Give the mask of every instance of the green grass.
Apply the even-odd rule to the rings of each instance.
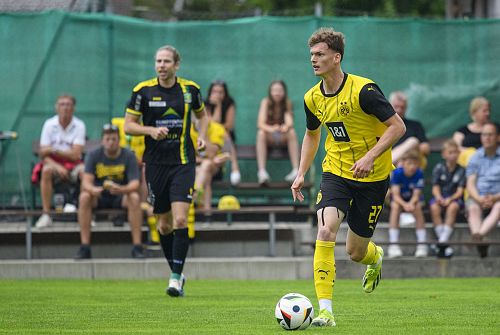
[[[286,293],[298,292],[310,297],[317,312],[317,306],[312,281],[187,281],[185,298],[170,298],[164,294],[165,281],[133,281],[33,280],[5,281],[0,281],[0,334],[247,334],[284,334],[274,318],[274,308],[279,298]],[[336,316],[337,327],[333,329],[306,329],[304,334],[460,334],[500,334],[500,279],[493,278],[467,279],[450,279],[384,280],[374,293],[366,294],[362,292],[359,280],[338,280],[335,286],[334,312]]]

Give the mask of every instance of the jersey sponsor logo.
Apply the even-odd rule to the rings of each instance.
[[[343,122],[327,122],[326,125],[336,142],[350,142],[350,138],[345,127]]]
[[[177,118],[181,118],[180,116],[173,108],[169,107],[167,111],[161,115],[161,118],[164,118],[169,116],[173,116]]]
[[[339,113],[341,116],[345,117],[350,113],[350,109],[346,102],[340,102]]]
[[[160,97],[152,97],[152,100],[155,101],[160,101],[163,99]]]
[[[166,107],[166,101],[149,101],[149,107]]]

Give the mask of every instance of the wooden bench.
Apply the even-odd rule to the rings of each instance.
[[[243,197],[263,197],[266,204],[273,204],[273,199],[278,192],[285,193],[291,199],[290,183],[285,181],[272,181],[263,185],[256,182],[242,182],[235,186],[231,185],[229,181],[224,180],[220,181],[214,181],[212,185],[215,193],[227,192],[227,194],[240,195]],[[257,157],[256,150],[256,146],[252,144],[250,145],[236,145],[237,157],[238,160],[256,161]],[[315,170],[313,165],[309,172],[309,180],[306,180],[303,187],[303,192],[311,205],[315,199],[312,196],[315,190],[315,184],[314,182]],[[286,147],[279,147],[277,148],[268,148],[267,160],[289,160],[289,155]],[[280,197],[285,198],[282,194]]]

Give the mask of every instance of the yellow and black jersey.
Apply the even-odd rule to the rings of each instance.
[[[308,130],[316,130],[321,124],[326,128],[328,133],[325,144],[326,155],[322,164],[323,170],[344,178],[366,182],[380,181],[388,178],[392,168],[391,150],[387,150],[375,160],[373,169],[368,177],[360,179],[353,178],[353,173],[350,169],[356,161],[362,158],[377,142],[387,128],[383,122],[392,117],[395,113],[392,107],[376,84],[369,79],[350,74],[344,73],[344,79],[338,91],[333,94],[325,94],[322,80],[304,95],[304,107],[306,115],[307,126]]]
[[[134,89],[127,107],[126,112],[141,117],[145,126],[160,127],[165,127],[169,130],[166,140],[156,141],[148,135],[145,139],[145,149],[143,160],[147,163],[170,165],[186,164],[195,162],[195,153],[193,144],[190,137],[191,111],[198,113],[204,110],[204,106],[199,85],[192,81],[177,77],[174,86],[167,88],[160,86],[157,78],[139,83]]]

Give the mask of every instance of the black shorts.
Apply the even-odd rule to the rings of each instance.
[[[118,208],[122,208],[122,203],[123,195],[113,195],[107,192],[103,192],[97,201],[97,208],[103,209]]]
[[[386,195],[389,185],[389,176],[386,180],[374,182],[360,182],[343,178],[330,173],[323,173],[316,204],[316,210],[328,207],[336,207],[347,215],[347,221],[350,229],[359,236],[370,238],[373,234],[383,207]]]
[[[176,165],[146,164],[146,179],[149,193],[148,200],[153,207],[154,214],[161,214],[170,211],[172,202],[184,202],[191,203],[195,179],[195,164]]]

